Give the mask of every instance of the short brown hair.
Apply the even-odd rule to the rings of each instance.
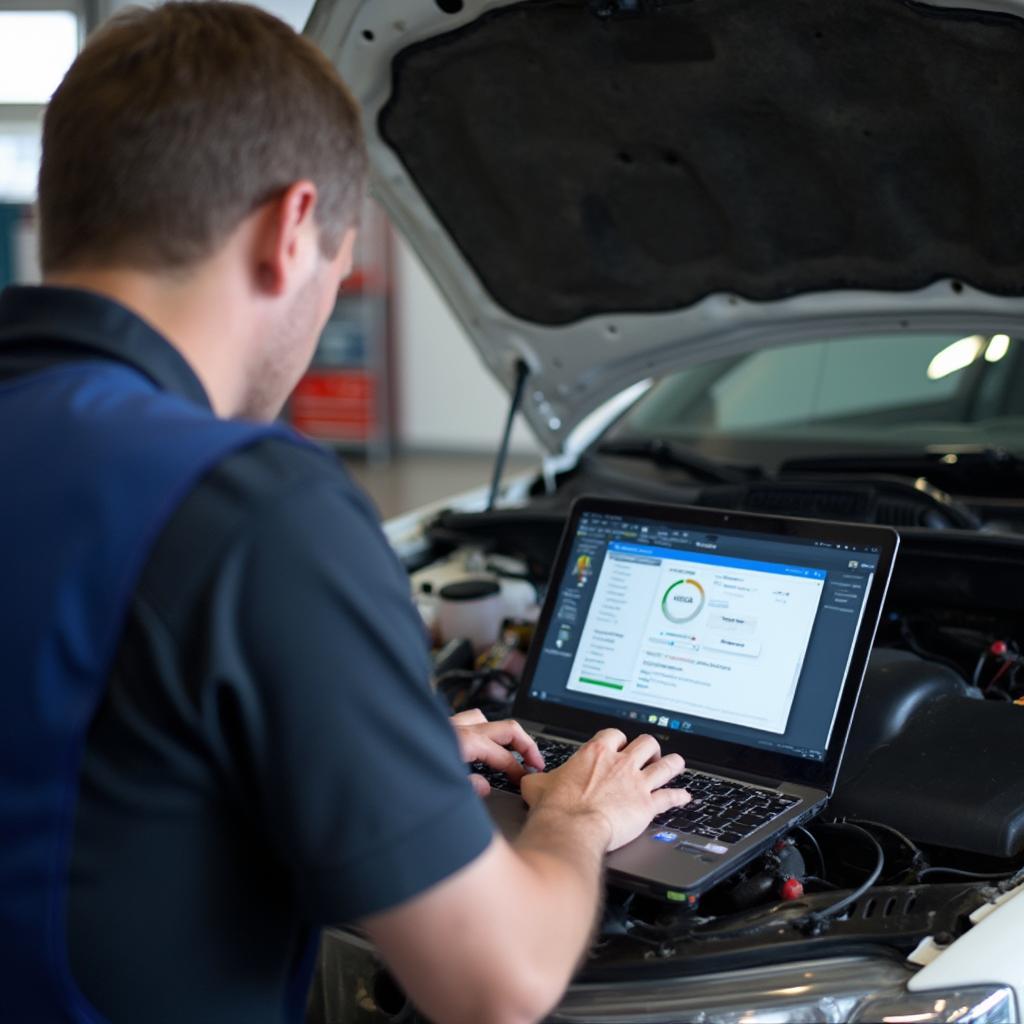
[[[185,268],[213,253],[251,212],[296,181],[309,178],[318,187],[317,219],[324,254],[334,256],[346,229],[357,221],[367,161],[357,106],[332,65],[316,47],[273,16],[248,5],[222,0],[168,3],[154,9],[132,8],[115,15],[89,40],[51,100],[45,116],[38,198],[43,272],[74,269],[87,264],[162,269]]]

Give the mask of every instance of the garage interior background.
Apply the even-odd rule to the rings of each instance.
[[[368,210],[358,263],[362,269],[345,288],[323,339],[310,377],[300,385],[291,407],[299,424],[334,442],[351,470],[371,493],[385,518],[487,481],[501,432],[508,398],[487,372],[458,323],[447,310],[419,260],[393,232],[376,206]],[[0,285],[39,281],[33,213],[40,145],[40,125],[45,103],[88,33],[125,3],[120,0],[0,0]],[[312,6],[312,0],[257,0],[257,4],[301,30]],[[536,462],[540,453],[523,424],[516,425],[508,471]]]

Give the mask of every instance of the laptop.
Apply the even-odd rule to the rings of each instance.
[[[512,714],[538,742],[548,768],[555,767],[598,730],[615,726],[629,737],[653,733],[664,752],[677,751],[686,759],[686,772],[669,784],[689,788],[694,801],[658,817],[639,837],[606,858],[609,881],[667,900],[688,904],[769,847],[780,836],[820,812],[833,790],[899,544],[896,532],[880,527],[583,497],[571,509]],[[525,820],[526,808],[515,787],[502,774],[484,772],[493,784],[487,807],[504,834],[515,836]]]

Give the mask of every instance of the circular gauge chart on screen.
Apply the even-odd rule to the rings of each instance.
[[[666,619],[675,624],[689,623],[699,615],[705,605],[705,591],[697,580],[690,578],[678,580],[668,587],[663,595],[661,603],[662,611]]]

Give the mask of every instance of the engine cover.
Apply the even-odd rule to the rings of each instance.
[[[998,858],[1013,858],[1024,849],[1024,709],[981,699],[979,693],[948,668],[901,651],[879,650],[873,654],[853,724],[841,775],[829,810],[836,815],[873,820],[897,828],[916,842]]]

